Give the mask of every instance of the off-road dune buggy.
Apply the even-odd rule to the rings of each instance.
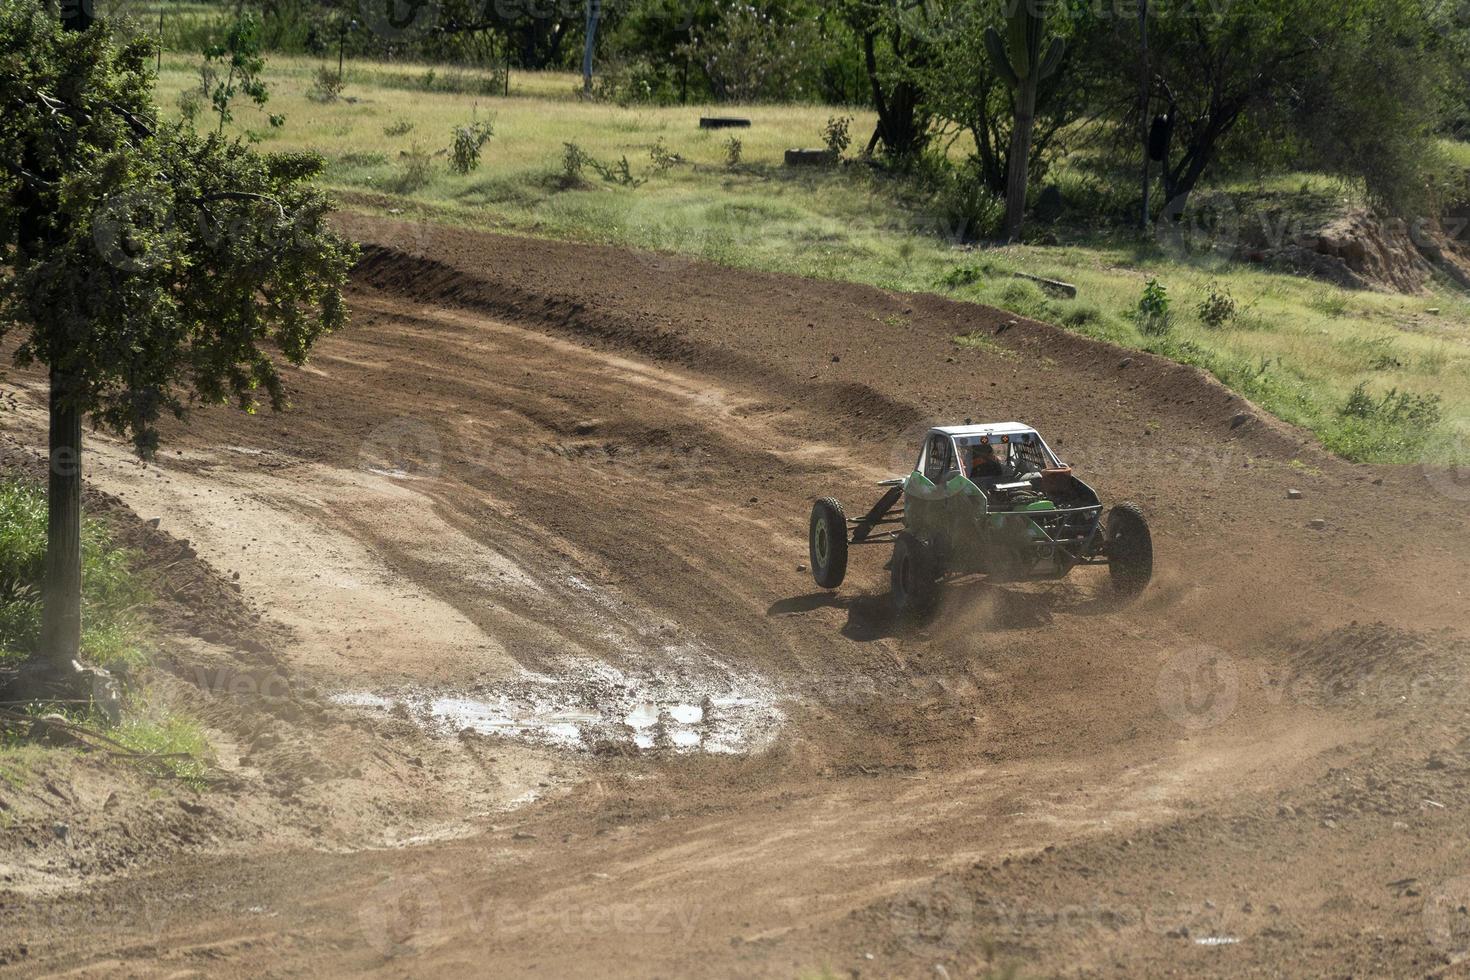
[[[819,587],[835,590],[845,579],[850,546],[894,543],[890,571],[893,602],[900,613],[920,614],[932,608],[942,578],[953,575],[982,574],[994,582],[1065,578],[1077,566],[1108,565],[1113,591],[1124,599],[1138,596],[1151,580],[1153,561],[1151,534],[1141,510],[1133,503],[1118,503],[1103,520],[1104,507],[1094,490],[1075,476],[1032,427],[1015,422],[933,428],[926,436],[913,472],[906,477],[881,482],[888,489],[864,517],[850,520],[836,498],[818,499],[811,513],[809,537],[811,571]]]

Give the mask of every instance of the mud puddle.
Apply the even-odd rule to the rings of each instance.
[[[574,751],[631,748],[638,750],[735,754],[759,752],[772,744],[784,722],[775,691],[761,679],[749,676],[696,679],[655,674],[632,676],[604,663],[570,665],[556,676],[528,672],[509,682],[461,691],[411,689],[383,692],[341,692],[332,697],[333,702],[366,711],[389,713],[412,720],[436,735],[452,736],[467,732]]]

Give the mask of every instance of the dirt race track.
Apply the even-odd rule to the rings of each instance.
[[[1193,370],[945,299],[709,267],[648,254],[489,236],[344,215],[341,225],[368,245],[349,295],[355,320],[293,378],[290,415],[202,412],[164,438],[165,456],[147,469],[98,436],[89,478],[202,562],[193,572],[262,611],[170,632],[171,689],[211,725],[229,781],[173,815],[173,799],[122,801],[172,835],[163,845],[122,847],[127,831],[82,785],[70,840],[33,843],[0,883],[0,967],[28,975],[906,976],[1243,974],[1450,975],[1470,953],[1470,641],[1466,613],[1470,496],[1461,474],[1346,465]],[[926,425],[966,419],[1030,421],[1111,501],[1134,499],[1150,515],[1160,562],[1155,583],[1135,605],[1115,605],[1103,569],[1026,587],[956,582],[927,626],[897,624],[887,612],[886,548],[861,549],[842,592],[818,592],[806,567],[805,517],[817,495],[866,509],[880,479],[908,471]],[[34,407],[15,438],[35,440]]]

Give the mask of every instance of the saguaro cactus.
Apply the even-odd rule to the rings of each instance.
[[[1011,90],[1014,109],[1014,118],[1007,186],[1007,198],[1004,234],[1009,241],[1019,238],[1023,219],[1031,144],[1039,85],[1059,69],[1066,44],[1061,37],[1053,37],[1048,44],[1044,42],[1045,17],[1037,11],[1038,0],[1009,0],[1005,37],[994,27],[987,28],[984,37],[987,52],[997,71]]]

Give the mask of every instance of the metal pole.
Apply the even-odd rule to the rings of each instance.
[[[1150,182],[1149,133],[1150,122],[1148,116],[1150,79],[1148,40],[1148,0],[1139,0],[1139,21],[1141,45],[1140,64],[1140,90],[1139,103],[1142,149],[1143,153],[1142,183],[1140,228],[1146,230],[1150,220]]]

